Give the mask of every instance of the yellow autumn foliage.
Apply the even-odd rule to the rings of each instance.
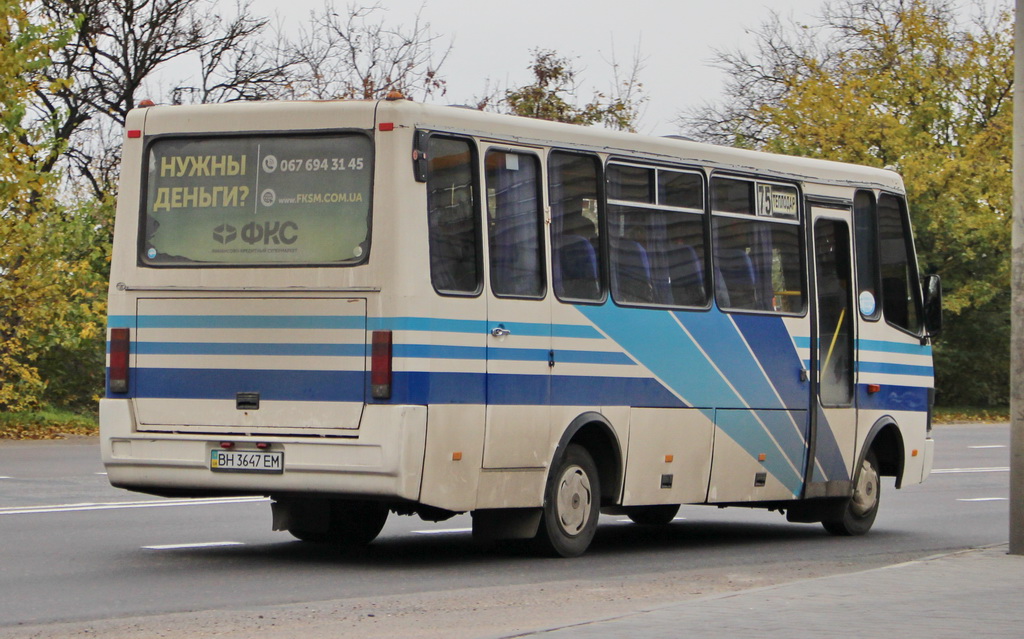
[[[49,64],[51,52],[66,42],[68,31],[58,26],[37,21],[24,0],[0,0],[0,169],[0,409],[21,410],[34,407],[41,403],[46,386],[37,365],[53,333],[60,330],[69,319],[67,287],[80,265],[69,262],[64,230],[67,222],[66,213],[56,202],[57,176],[44,168],[43,160],[54,151],[55,141],[46,139],[43,127],[32,125],[29,108],[35,96],[34,73]]]

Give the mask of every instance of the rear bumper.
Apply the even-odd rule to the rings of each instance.
[[[103,399],[100,403],[100,427],[102,458],[112,485],[145,493],[182,496],[238,495],[247,494],[313,493],[417,501],[419,496],[423,467],[427,417],[426,406],[367,405],[364,410],[358,431],[341,431],[339,437],[301,437],[142,433],[135,432],[135,420],[131,400]],[[269,445],[267,450],[284,452],[284,472],[276,474],[215,472],[210,469],[211,450],[220,448],[222,442],[233,442],[237,450],[256,450],[256,443]]]

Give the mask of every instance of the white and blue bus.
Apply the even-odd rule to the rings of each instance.
[[[581,555],[594,537],[600,512],[625,514],[640,524],[667,524],[683,503],[782,510],[792,522],[821,522],[832,534],[865,534],[878,512],[880,476],[894,476],[896,488],[925,480],[932,464],[933,373],[930,340],[942,321],[937,277],[919,278],[902,180],[889,171],[395,100],[357,102],[253,103],[139,108],[127,120],[109,297],[107,392],[99,407],[103,458],[113,486],[163,496],[269,495],[275,527],[304,540],[364,545],[376,537],[391,511],[436,520],[471,512],[474,535],[483,539],[532,538],[556,556]]]

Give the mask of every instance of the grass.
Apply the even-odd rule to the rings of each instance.
[[[1010,421],[1010,412],[1008,406],[983,408],[973,407],[956,407],[936,406],[932,421],[938,424],[967,423],[998,423]]]
[[[43,440],[62,439],[68,436],[79,435],[89,436],[98,434],[98,423],[96,415],[79,413],[49,408],[36,411],[22,412],[0,412],[0,439],[17,440]]]

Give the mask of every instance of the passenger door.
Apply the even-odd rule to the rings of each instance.
[[[853,280],[849,209],[841,210],[812,208],[815,291],[815,319],[812,340],[812,376],[815,381],[811,444],[812,454],[804,496],[815,497],[846,494],[857,436],[856,408],[854,403],[856,310],[853,305]]]
[[[484,151],[484,201],[488,261],[487,322],[487,412],[483,468],[541,468],[548,458],[551,352],[550,305],[547,300],[546,257],[544,247],[544,219],[543,180],[540,157],[530,150],[491,146]]]

